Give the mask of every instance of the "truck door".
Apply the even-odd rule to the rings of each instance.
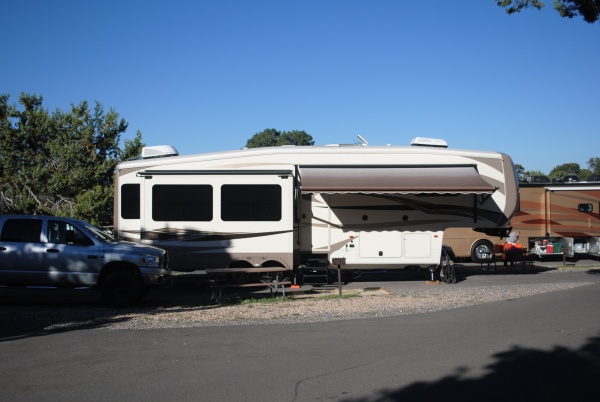
[[[100,246],[97,244],[78,228],[64,221],[49,219],[47,227],[47,237],[48,241],[45,245],[44,260],[44,267],[48,277],[48,282],[57,284],[62,283],[71,285],[76,284],[84,286],[96,285],[100,267]]]
[[[43,219],[12,218],[5,220],[0,237],[0,282],[3,284],[29,284],[27,285],[37,284],[41,285],[47,283],[47,277],[43,267],[43,260],[44,246],[41,240],[41,236],[43,224]]]

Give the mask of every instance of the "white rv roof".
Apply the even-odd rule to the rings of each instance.
[[[225,151],[208,153],[121,162],[119,169],[133,169],[177,165],[198,162],[208,162],[227,161],[231,163],[237,159],[245,159],[254,162],[269,156],[268,164],[286,164],[293,165],[306,164],[309,158],[319,159],[324,164],[333,164],[332,159],[347,159],[346,163],[367,164],[374,162],[359,161],[356,157],[360,155],[372,155],[379,164],[379,155],[389,159],[394,159],[396,165],[407,163],[403,156],[409,159],[419,160],[419,163],[427,163],[444,164],[444,156],[453,157],[484,158],[501,159],[502,155],[498,152],[465,150],[449,148],[410,146],[368,146],[346,147],[310,146],[287,146],[283,147],[267,147]],[[425,162],[423,158],[429,159]]]

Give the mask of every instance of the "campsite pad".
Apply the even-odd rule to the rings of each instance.
[[[297,291],[293,290],[289,293],[290,297],[296,299],[311,298],[327,296],[336,296],[340,293],[337,287],[328,287],[324,288],[314,288],[305,291],[301,290]],[[355,288],[348,288],[344,287],[342,290],[342,295],[354,295],[365,296],[384,295],[388,295],[391,293],[383,288],[377,287]]]

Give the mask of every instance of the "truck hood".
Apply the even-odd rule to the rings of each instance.
[[[123,241],[113,241],[115,242],[106,243],[105,247],[110,249],[114,251],[132,251],[142,253],[149,253],[153,254],[164,255],[166,252],[162,249],[153,246],[141,244],[133,242]]]

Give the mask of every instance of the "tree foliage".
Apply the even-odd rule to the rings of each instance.
[[[246,148],[253,148],[275,146],[287,145],[310,146],[314,145],[314,141],[311,135],[303,131],[298,130],[286,131],[281,132],[273,128],[267,129],[255,134],[246,142]]]
[[[575,175],[579,176],[581,172],[581,166],[577,163],[567,163],[558,165],[550,171],[549,176],[552,179],[561,179],[565,177],[563,176],[570,175]]]
[[[526,172],[524,167],[523,166],[519,164],[516,164],[514,165],[517,176],[519,179],[520,180],[524,180],[525,177],[528,172]]]
[[[589,169],[592,173],[596,175],[600,175],[600,157],[591,157],[587,162]]]
[[[554,7],[562,17],[569,18],[573,18],[580,15],[587,23],[594,23],[599,20],[600,8],[600,0],[553,0]],[[538,9],[538,10],[544,7],[544,2],[536,0],[493,0],[501,7],[505,8],[506,12],[509,14],[517,13],[524,9],[532,7]]]
[[[9,95],[0,95],[0,213],[48,214],[52,215],[75,217],[103,225],[112,223],[113,186],[115,166],[120,160],[138,154],[143,146],[139,130],[134,140],[126,141],[123,151],[119,147],[120,135],[126,131],[128,124],[112,109],[105,113],[102,105],[97,102],[93,108],[85,101],[71,107],[69,113],[58,110],[51,114],[42,106],[43,96],[21,94],[19,100],[20,108],[16,105],[9,105]]]
[[[588,160],[588,168],[583,168],[577,163],[566,163],[556,166],[547,174],[539,170],[526,171],[524,167],[519,164],[515,164],[515,169],[520,180],[524,180],[528,176],[547,176],[551,179],[558,179],[562,180],[566,175],[576,175],[580,180],[585,181],[591,176],[600,174],[600,157],[593,157]]]

